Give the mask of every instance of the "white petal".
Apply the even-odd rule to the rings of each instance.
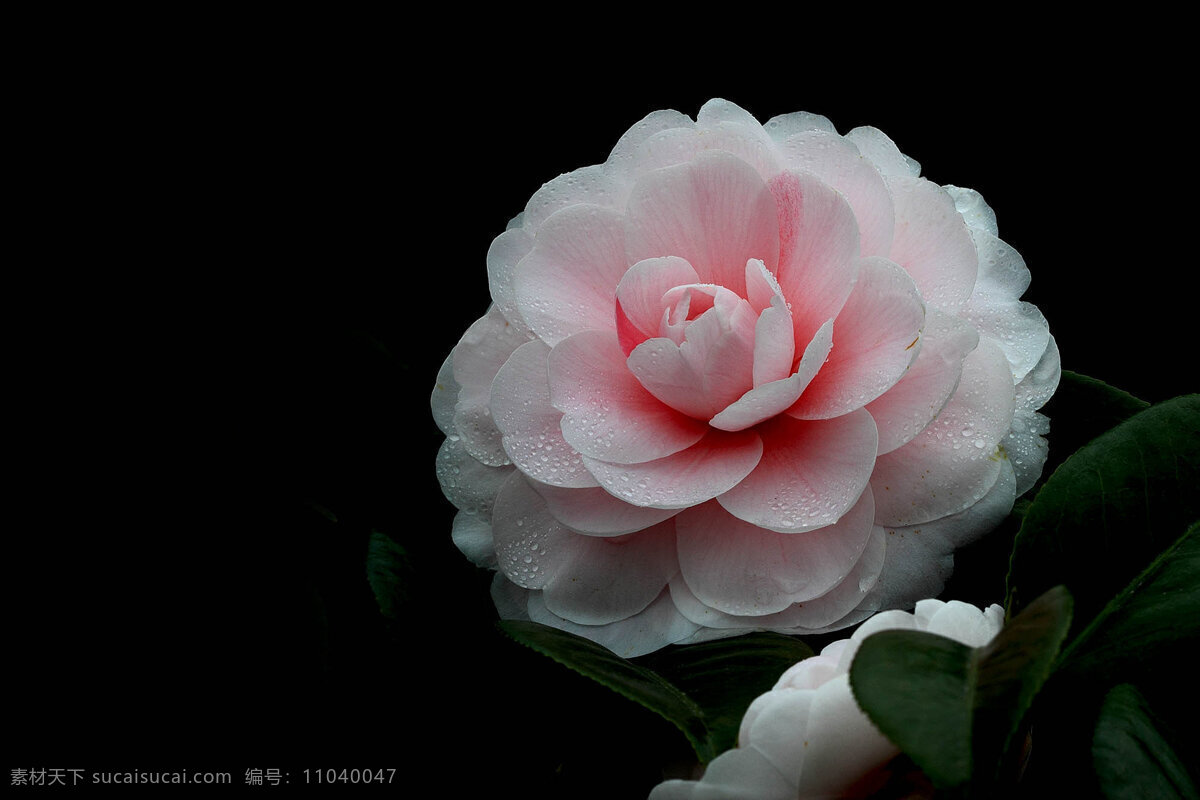
[[[1016,477],[1009,462],[1002,460],[994,482],[980,500],[968,508],[953,515],[911,526],[887,528],[886,543],[887,550],[885,566],[874,588],[860,608],[871,612],[887,608],[909,608],[920,599],[939,596],[953,570],[953,554],[956,548],[976,540],[994,529],[1011,511],[1016,494]]]
[[[589,487],[598,485],[584,465],[580,454],[565,441],[561,429],[562,413],[551,404],[548,374],[549,346],[540,340],[534,340],[519,347],[501,368],[493,382],[490,406],[495,424],[503,435],[502,443],[507,456],[527,476],[542,483],[566,487]]]
[[[533,245],[533,237],[525,230],[517,228],[507,230],[494,239],[487,253],[487,267],[490,293],[496,306],[509,322],[526,329],[528,328],[517,307],[513,282],[517,265],[529,252]]]
[[[445,359],[437,374],[430,401],[432,414],[436,425],[447,436],[454,435],[453,420],[460,390],[459,386],[453,375],[453,356],[451,352]]]
[[[528,333],[508,322],[494,305],[487,313],[468,328],[452,352],[452,365],[454,380],[461,386],[453,422],[455,433],[461,437],[467,450],[481,462],[494,466],[506,465],[509,460],[503,449],[500,432],[493,422],[489,405],[493,379],[512,353],[529,339]]]
[[[547,610],[541,592],[531,592],[528,601],[529,616],[532,620],[582,636],[608,648],[623,658],[635,658],[683,640],[695,633],[699,626],[685,619],[677,610],[668,593],[664,591],[662,595],[641,612],[625,619],[604,625],[579,625],[557,616]]]
[[[869,159],[884,176],[890,177],[894,176],[915,177],[920,174],[920,166],[918,162],[901,153],[894,141],[880,130],[871,126],[861,126],[848,131],[845,137],[856,145],[863,156]]]

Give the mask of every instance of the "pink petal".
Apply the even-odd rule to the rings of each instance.
[[[772,270],[776,264],[779,246],[775,204],[770,191],[753,167],[726,152],[703,153],[693,161],[645,174],[634,188],[627,207],[627,246],[631,261],[672,255],[684,258],[695,268],[702,281],[725,286],[741,295],[745,293],[744,267],[749,258],[759,258]]]
[[[781,297],[786,301],[782,289],[774,275],[760,259],[749,259],[746,264],[746,282],[747,292],[745,296],[754,311],[760,312],[772,305],[776,297]]]
[[[978,268],[978,260],[974,245],[965,222],[956,209],[952,198],[945,190],[929,181],[916,178],[896,178],[889,181],[896,212],[895,234],[889,256],[912,276],[926,302],[946,311],[957,311],[965,304],[975,284]]]
[[[715,411],[712,403],[703,391],[703,375],[685,356],[679,345],[667,338],[653,338],[640,343],[630,355],[627,364],[630,371],[650,393],[667,405],[691,417],[701,420],[709,418]]]
[[[927,308],[926,322],[917,346],[919,350],[916,359],[902,378],[882,395],[868,404],[867,409],[876,421],[880,437],[879,454],[891,452],[911,440],[932,421],[954,392],[961,376],[963,358],[979,344],[978,334],[969,324],[931,308]]]
[[[857,277],[859,249],[859,233],[852,209],[841,195],[812,176],[796,172],[779,174],[769,182],[779,213],[780,251],[778,268],[773,270],[784,295],[789,302],[794,322],[796,349],[801,350],[825,321],[837,315],[848,297]]]
[[[721,409],[738,399],[753,386],[753,375],[756,317],[746,301],[739,298],[735,309],[727,312],[715,307],[692,322],[687,329],[686,340],[680,347],[685,357],[703,363],[703,376],[702,389],[714,409]]]
[[[543,483],[567,487],[593,487],[598,485],[583,465],[580,455],[564,440],[561,429],[562,413],[551,404],[548,374],[548,358],[551,348],[540,340],[534,340],[518,348],[499,371],[493,383],[490,407],[494,422],[503,435],[503,448],[510,459],[526,476]]]
[[[627,368],[615,332],[586,331],[574,335],[557,345],[550,354],[548,364],[552,404],[563,413],[562,430],[565,440],[583,455],[623,463],[648,461],[676,453],[699,441],[705,434],[708,426],[665,405],[646,390]]]
[[[599,536],[616,536],[643,530],[672,517],[678,513],[678,509],[659,509],[632,505],[621,500],[601,488],[562,488],[546,485],[534,484],[535,489],[545,501],[549,511],[559,522],[577,532]]]
[[[829,591],[852,569],[865,547],[873,529],[874,504],[869,490],[836,524],[806,533],[786,534],[766,530],[735,518],[713,501],[684,511],[675,519],[681,574],[696,597],[707,606],[729,614],[755,616],[777,612],[795,603],[811,600]]]
[[[755,338],[755,315],[747,301],[724,288],[704,283],[672,288],[664,296],[668,309],[660,329],[667,338],[650,339],[636,347],[628,361],[630,369],[650,392],[670,406],[700,419],[708,418],[752,388]],[[693,319],[687,319],[702,309],[706,309]]]
[[[753,359],[753,383],[756,387],[769,382],[782,379],[789,375],[794,357],[795,347],[791,314],[782,296],[776,294],[771,306],[761,312],[755,325]]]
[[[849,141],[831,131],[819,130],[807,130],[788,137],[779,144],[785,168],[811,173],[843,195],[854,212],[859,229],[861,255],[887,255],[893,238],[894,212],[891,196],[883,178],[871,162],[861,156],[857,148]]]
[[[628,356],[636,346],[647,339],[658,335],[665,307],[663,297],[669,290],[675,287],[699,282],[699,277],[688,262],[679,257],[665,257],[643,260],[635,264],[624,273],[616,287],[617,328],[623,350]]]
[[[543,600],[551,613],[578,624],[601,625],[625,619],[646,609],[661,593],[678,570],[675,553],[674,522],[669,520],[654,527],[625,537],[611,538],[593,537],[571,534],[569,554],[543,587]]]
[[[791,373],[796,346],[791,313],[779,284],[761,261],[752,258],[746,265],[747,299],[752,309],[759,313],[754,335],[754,386],[785,378]]]
[[[916,348],[925,316],[924,306],[912,280],[900,267],[884,259],[862,259],[858,281],[834,323],[836,341],[828,360],[789,413],[799,418],[817,419],[834,417],[861,407],[880,396],[902,377],[917,354]]]
[[[613,330],[615,325],[613,315],[615,289],[628,266],[624,250],[623,225],[619,212],[591,205],[575,205],[562,210],[549,218],[538,228],[532,251],[517,265],[514,281],[516,303],[521,316],[541,339],[552,346],[573,333],[590,329]]]
[[[787,378],[756,386],[709,421],[710,425],[719,429],[732,431],[745,429],[790,409],[803,394],[810,382],[822,367],[831,350],[833,320],[829,320],[818,331],[806,348],[794,374]]]
[[[763,443],[754,431],[731,433],[710,429],[700,441],[685,450],[658,460],[633,464],[615,464],[585,457],[584,462],[605,489],[628,503],[657,508],[684,508],[699,504],[727,491],[748,476],[762,457]]]
[[[758,526],[782,532],[807,531],[833,524],[858,501],[870,478],[877,447],[875,423],[864,409],[831,420],[803,421],[784,415],[763,423],[757,429],[765,442],[762,459],[751,474],[734,488],[719,497],[720,504],[737,517]]]

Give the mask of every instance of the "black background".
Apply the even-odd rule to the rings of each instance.
[[[670,725],[496,634],[485,576],[455,551],[448,534],[454,510],[440,494],[432,466],[441,437],[427,411],[436,370],[463,331],[487,309],[486,248],[545,180],[604,159],[623,131],[654,109],[673,108],[693,116],[711,96],[735,101],[761,119],[799,109],[827,115],[843,132],[863,123],[882,128],[934,181],[978,189],[997,213],[1001,237],[1023,254],[1034,278],[1026,297],[1045,312],[1065,365],[1156,402],[1194,389],[1192,157],[1171,63],[1104,44],[1006,38],[963,52],[923,39],[878,52],[796,57],[757,64],[741,46],[717,54],[693,46],[669,68],[546,41],[473,48],[453,36],[418,50],[420,32],[385,37],[368,22],[326,30],[314,19],[301,36],[267,24],[250,36],[164,37],[150,47],[101,48],[28,96],[24,234],[31,242],[10,295],[16,400],[8,594],[9,728],[16,733],[6,767],[202,770],[286,769],[295,789],[305,768],[395,768],[398,783],[431,776],[457,791],[511,786],[533,796],[644,796],[665,763],[688,754]],[[399,625],[384,624],[364,575],[369,531],[389,533],[409,553],[408,596]],[[1000,602],[1003,584],[973,585],[973,602]]]

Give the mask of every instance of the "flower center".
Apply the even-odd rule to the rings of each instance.
[[[617,289],[617,326],[630,370],[653,396],[680,412],[723,428],[729,416],[721,414],[763,384],[787,378],[793,372],[795,354],[790,311],[777,283],[760,260],[752,259],[746,265],[747,298],[721,285],[699,282],[690,264],[679,258],[658,258],[637,263],[629,271]]]

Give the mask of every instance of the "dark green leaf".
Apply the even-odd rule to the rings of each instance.
[[[717,755],[703,711],[692,699],[670,682],[652,670],[622,658],[601,645],[574,634],[534,622],[510,620],[498,622],[500,629],[516,641],[609,688],[667,719],[684,733],[700,761],[707,762]]]
[[[754,633],[692,645],[669,647],[638,661],[652,669],[686,693],[703,711],[715,750],[719,753],[734,746],[743,716],[750,703],[758,696],[770,690],[789,667],[815,654],[808,645],[796,638],[775,633]]]
[[[992,642],[982,648],[970,648],[948,638],[924,632],[893,630],[879,632],[865,638],[850,668],[850,682],[857,701],[877,726],[928,775],[935,786],[944,789],[962,788],[972,781],[986,785],[993,783],[1005,755],[1031,701],[1046,680],[1070,623],[1071,598],[1060,586],[1042,596],[1008,624]]]
[[[1007,609],[1011,616],[1051,586],[1064,583],[1074,598],[1077,625],[1086,625],[1126,584],[1159,555],[1200,512],[1200,395],[1190,395],[1165,402],[1141,411],[1078,450],[1059,467],[1040,490],[1026,514],[1014,544],[1008,579]]]
[[[1140,800],[1144,798],[1185,798],[1197,800],[1200,796],[1184,764],[1160,731],[1154,716],[1140,692],[1130,684],[1120,684],[1107,694],[1099,715],[1092,742],[1093,762],[1102,792],[1108,800]]]
[[[979,658],[979,678],[973,739],[977,779],[989,781],[1012,743],[1012,739],[1035,696],[1049,676],[1066,637],[1072,619],[1073,599],[1064,587],[1058,586],[1048,591],[1011,620],[992,642],[976,651]],[[985,764],[991,764],[991,773],[981,772]]]
[[[1050,450],[1044,474],[1049,475],[1074,451],[1125,420],[1150,406],[1148,402],[1094,378],[1064,369],[1058,388],[1041,411],[1051,419]]]
[[[1061,669],[1088,679],[1115,682],[1129,677],[1131,668],[1148,665],[1165,658],[1183,658],[1185,649],[1190,650],[1200,636],[1200,523],[1196,523],[1110,602],[1064,652]]]
[[[368,580],[382,614],[389,619],[394,620],[398,618],[400,609],[407,599],[408,579],[411,573],[411,568],[405,550],[387,535],[377,531],[372,531],[369,538],[366,563]]]
[[[952,788],[969,782],[972,769],[970,738],[977,665],[971,648],[947,638],[914,630],[885,630],[866,637],[851,666],[850,681],[857,702],[882,732],[917,764],[939,788]]]

